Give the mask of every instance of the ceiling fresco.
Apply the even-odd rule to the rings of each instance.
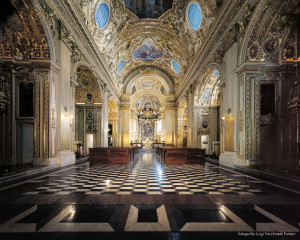
[[[137,17],[142,18],[158,18],[164,13],[168,10],[172,8],[173,0],[124,0],[125,6],[125,7],[137,16]]]
[[[154,71],[159,70],[168,76],[172,81],[173,92],[179,88],[189,67],[195,59],[202,43],[212,24],[217,10],[217,0],[176,0],[172,1],[162,0],[97,0],[91,0],[82,8],[86,18],[86,23],[112,76],[117,86],[124,92],[126,88],[125,80],[130,74],[138,69],[142,70],[151,67]],[[104,10],[101,17],[97,11],[103,2],[107,3],[108,7],[108,11]],[[189,11],[190,6],[200,7]],[[194,13],[194,15],[189,17],[188,12]],[[100,22],[97,20],[103,17]]]
[[[150,38],[146,38],[148,39],[143,40],[142,45],[137,48],[133,53],[133,55],[135,58],[144,60],[146,62],[150,62],[154,60],[154,59],[158,59],[163,57],[163,53],[162,50],[159,49],[159,47],[155,46],[154,41]]]

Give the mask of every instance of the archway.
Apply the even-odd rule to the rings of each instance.
[[[78,85],[75,92],[75,149],[76,155],[84,154],[89,152],[89,148],[100,146],[100,139],[101,123],[100,121],[102,105],[102,99],[100,89],[96,78],[92,71],[88,67],[84,66],[79,66],[77,69],[77,79]]]
[[[221,126],[221,97],[219,87],[220,79],[220,71],[212,67],[207,70],[207,72],[199,86],[197,88],[195,93],[194,106],[196,110],[198,116],[197,131],[197,147],[205,148],[207,154],[218,155],[220,154]]]

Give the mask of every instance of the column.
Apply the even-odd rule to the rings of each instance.
[[[188,131],[187,146],[188,148],[192,148],[195,147],[195,139],[194,134],[195,136],[194,119],[194,94],[195,86],[196,85],[192,84],[189,89],[187,93],[187,104],[188,112],[187,123]]]
[[[75,95],[76,87],[78,86],[78,82],[76,81],[77,77],[78,76],[73,76],[75,77],[71,77],[70,83],[71,91],[71,95],[72,99],[71,101],[70,118],[70,122],[72,131],[71,144],[71,151],[74,152],[74,148],[75,134]]]
[[[33,165],[51,165],[57,163],[56,154],[56,106],[55,91],[58,73],[58,67],[52,63],[49,69],[36,69],[34,72],[34,79],[35,83],[34,94],[35,99],[34,116],[34,156]]]
[[[165,109],[165,123],[164,128],[166,132],[166,140],[165,138],[166,144],[174,144],[175,138],[175,105],[173,104],[167,104],[166,108]]]
[[[104,147],[108,147],[108,93],[109,93],[107,88],[105,83],[103,88],[102,95],[103,93],[102,103],[102,108],[101,125],[101,146]]]
[[[124,96],[121,97],[121,101],[119,105],[119,109],[120,115],[119,119],[120,127],[120,146],[123,147],[130,147],[129,130],[130,132],[130,107],[129,96],[122,95]]]

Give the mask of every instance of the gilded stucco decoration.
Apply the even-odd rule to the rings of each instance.
[[[112,99],[110,99],[109,102],[108,106],[109,112],[108,116],[109,118],[110,119],[118,119],[118,110],[116,102]]]
[[[266,61],[272,62],[297,61],[296,52],[296,46],[294,38],[294,34],[291,30],[291,20],[288,16],[293,10],[297,8],[297,1],[293,0],[281,2],[274,2],[276,6],[271,7],[270,4],[266,4],[264,8],[261,12],[261,16],[264,20],[264,22],[258,21],[255,27],[252,28],[252,31],[248,45],[248,51],[245,61],[253,61],[257,62]]]
[[[78,86],[76,87],[75,98],[76,104],[98,104],[102,103],[101,93],[100,90],[99,85],[95,76],[92,71],[88,68],[84,66],[80,66],[77,70],[77,76]]]
[[[3,26],[4,30],[2,36],[0,48],[0,57],[8,59],[12,58],[16,60],[39,59],[50,59],[50,52],[46,36],[39,18],[31,3],[31,1],[27,0],[18,1],[14,0],[16,1],[12,1],[13,6],[15,9],[15,13],[8,19],[7,24]]]
[[[121,87],[125,78],[134,70],[142,66],[155,67],[168,73],[171,77],[176,88],[178,88],[182,82],[183,77],[188,67],[195,58],[205,36],[214,19],[214,15],[217,9],[217,0],[212,0],[208,1],[200,0],[197,1],[201,7],[202,19],[200,27],[196,32],[190,27],[186,17],[187,11],[187,7],[190,1],[186,0],[174,0],[172,7],[161,15],[153,18],[140,18],[132,11],[126,8],[131,1],[117,0],[104,0],[109,6],[110,14],[110,18],[107,25],[104,29],[100,29],[97,25],[95,17],[95,12],[102,0],[85,1],[82,5],[82,12],[89,30],[95,41],[101,53],[108,63],[109,69],[118,86]],[[144,45],[145,41],[151,42],[151,50],[155,50],[154,55],[150,56],[146,50],[144,57],[134,57],[138,48]],[[174,71],[172,67],[172,60],[178,63],[180,71]],[[124,67],[121,71],[117,72],[117,64],[123,60],[124,62]],[[160,6],[158,1],[156,5]]]
[[[147,110],[147,108],[151,109],[155,111],[159,111],[161,106],[160,100],[155,96],[148,94],[150,95],[145,95],[140,97],[135,103],[136,110],[140,111],[146,108]]]

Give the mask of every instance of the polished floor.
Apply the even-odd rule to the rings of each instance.
[[[209,164],[203,166],[195,164],[191,165],[174,165],[164,166],[153,150],[141,150],[129,165],[96,165],[90,167],[88,163],[59,170],[53,173],[0,188],[1,207],[0,212],[0,239],[128,239],[228,239],[300,239],[300,193],[296,189],[292,189],[239,173],[229,169]]]

